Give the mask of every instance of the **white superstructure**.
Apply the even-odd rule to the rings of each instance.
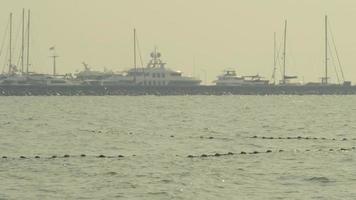
[[[155,51],[156,52],[151,53],[151,59],[145,68],[133,68],[127,71],[126,74],[118,75],[113,75],[109,77],[102,80],[102,85],[127,85],[150,86],[158,87],[169,86],[196,86],[200,84],[201,80],[192,77],[184,76],[181,71],[177,71],[170,69],[166,67],[164,62],[160,60],[161,54]]]
[[[217,77],[218,79],[213,82],[218,86],[247,86],[252,85],[250,86],[257,85],[268,85],[269,81],[267,80],[263,80],[259,75],[251,76],[237,76],[236,71],[234,70],[225,70],[223,74]]]

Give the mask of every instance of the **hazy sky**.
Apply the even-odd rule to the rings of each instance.
[[[34,72],[52,72],[49,48],[54,45],[59,56],[58,63],[58,69],[59,73],[72,72],[82,69],[81,62],[85,61],[94,69],[101,70],[105,67],[117,71],[125,70],[133,66],[133,36],[132,29],[136,27],[144,64],[148,61],[150,53],[156,45],[170,68],[180,70],[189,75],[194,75],[203,79],[206,71],[210,82],[226,68],[236,68],[239,74],[250,75],[258,73],[266,78],[270,79],[273,67],[273,32],[277,33],[278,43],[282,42],[284,20],[288,19],[288,27],[287,74],[298,75],[300,80],[311,81],[318,81],[323,72],[324,36],[324,15],[328,14],[332,30],[339,53],[346,79],[356,82],[356,26],[354,22],[356,18],[356,0],[189,0],[53,0],[0,0],[0,33],[1,43],[8,21],[10,12],[14,12],[14,42],[16,42],[14,60],[18,60],[19,56],[21,16],[22,8],[31,9],[32,16],[31,59]],[[333,81],[336,81],[334,68],[330,59],[330,71]],[[0,70],[4,65],[6,52],[0,56]]]

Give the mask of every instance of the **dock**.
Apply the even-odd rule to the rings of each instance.
[[[236,86],[232,87],[212,86],[168,87],[167,86],[161,87],[128,86],[90,86],[86,85],[70,86],[46,86],[41,85],[37,86],[0,86],[0,96],[130,96],[149,95],[162,96],[195,95],[356,95],[356,86],[329,85],[319,86],[309,86],[305,85],[299,86],[275,86],[271,85],[261,86]]]

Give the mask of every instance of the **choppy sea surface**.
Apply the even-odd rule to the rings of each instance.
[[[166,97],[148,96],[126,97],[122,96],[110,97],[0,97],[0,199],[202,199],[259,199],[356,199],[356,150],[352,149],[356,144],[356,96],[182,96]],[[234,155],[209,156],[230,152]],[[204,153],[208,157],[200,157]]]

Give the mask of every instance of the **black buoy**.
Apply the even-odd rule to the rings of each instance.
[[[271,153],[273,151],[271,150],[267,150],[266,153]]]
[[[335,151],[333,149],[329,149],[329,151]]]
[[[285,150],[279,150],[279,152],[283,152]]]
[[[298,136],[297,139],[302,139],[302,137],[300,136]]]
[[[27,157],[23,156],[20,156],[21,159],[25,159]]]
[[[340,148],[341,151],[346,151],[348,149],[344,148]]]
[[[3,159],[6,159],[8,157],[6,156],[2,156]]]
[[[282,137],[278,137],[278,139],[284,139]]]
[[[66,154],[62,157],[67,158],[71,156],[67,154]]]
[[[245,154],[247,153],[243,151],[239,154]]]
[[[188,155],[188,158],[193,158],[195,156],[191,155]]]
[[[125,156],[121,155],[118,155],[119,158],[123,158]]]
[[[40,156],[35,156],[36,159],[40,158]]]
[[[253,151],[252,154],[258,154],[260,152],[256,151]]]
[[[234,155],[234,153],[230,152],[228,152],[227,155]]]
[[[292,137],[287,137],[287,139],[292,139]]]
[[[202,154],[201,157],[209,157],[205,154]]]
[[[219,157],[220,156],[222,155],[218,153],[217,153],[213,156]]]
[[[173,138],[176,136],[172,135],[169,137]]]
[[[254,136],[251,138],[258,138],[258,136]]]
[[[54,155],[50,158],[56,158],[58,157]]]
[[[84,154],[79,155],[82,157],[86,157],[86,155]]]
[[[342,141],[346,141],[347,139],[348,138],[343,138]]]
[[[100,155],[97,157],[101,158],[105,158],[105,155]]]
[[[215,138],[211,136],[207,139],[213,139]]]

